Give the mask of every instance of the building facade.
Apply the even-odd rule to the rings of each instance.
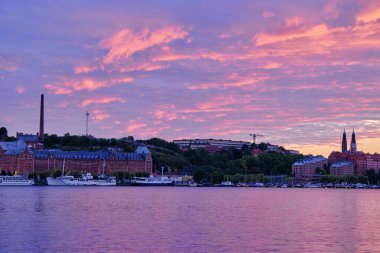
[[[115,150],[93,151],[63,151],[58,149],[52,150],[32,150],[23,140],[13,142],[0,142],[0,170],[4,173],[12,175],[16,173],[23,175],[33,172],[48,172],[61,171],[65,165],[65,171],[78,172],[90,172],[96,174],[101,174],[104,168],[105,173],[110,173],[120,171],[131,173],[141,172],[152,173],[153,163],[151,153],[147,147],[143,146],[138,147],[134,152],[128,153]]]
[[[135,152],[131,153],[121,152],[115,150],[95,151],[73,151],[51,150],[42,150],[34,152],[34,171],[37,172],[53,171],[62,170],[64,165],[66,173],[69,171],[74,172],[90,172],[94,174],[101,174],[103,170],[108,174],[119,171],[125,172],[133,174],[137,172],[145,172],[150,174],[152,173],[153,163],[151,154],[147,147],[138,147]]]
[[[30,148],[35,149],[43,149],[43,144],[39,142],[39,136],[37,135],[29,134],[25,134],[17,132],[16,137],[18,142],[19,141],[24,141]]]
[[[13,174],[26,175],[31,171],[33,171],[33,155],[30,149],[25,142],[21,141],[14,142],[0,142],[0,170],[2,174],[15,175]]]
[[[330,174],[339,176],[340,175],[354,175],[354,164],[351,162],[346,161],[344,162],[338,162],[331,165],[330,170]]]
[[[380,170],[380,155],[375,153],[376,154],[370,154],[359,151],[357,151],[356,135],[354,130],[353,130],[351,138],[350,150],[347,150],[346,135],[345,130],[343,134],[342,148],[342,152],[333,151],[328,157],[328,161],[331,166],[336,163],[349,162],[353,164],[354,168],[354,174],[365,174],[367,170],[373,169],[378,174]]]
[[[172,142],[176,144],[182,149],[186,149],[190,148],[192,149],[199,148],[203,148],[207,150],[208,152],[212,153],[230,148],[241,149],[243,145],[247,145],[248,147],[251,143],[250,142],[238,141],[227,140],[217,139],[183,139],[181,140],[175,140]]]
[[[367,154],[366,157],[366,162],[367,170],[371,170],[372,169],[377,173],[379,173],[380,169],[380,154],[374,153],[376,154]]]
[[[328,164],[328,160],[325,157],[321,156],[310,156],[303,159],[299,160],[292,165],[292,172],[294,175],[296,179],[300,180],[309,181],[316,177],[316,171],[319,167],[319,169],[323,169]]]

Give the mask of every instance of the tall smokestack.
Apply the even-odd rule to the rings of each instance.
[[[44,141],[44,94],[41,94],[41,98],[40,111],[40,121],[39,138],[41,143],[45,142]]]

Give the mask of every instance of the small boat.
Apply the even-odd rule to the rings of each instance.
[[[220,185],[218,186],[225,187],[231,187],[235,185],[230,181],[222,181]]]
[[[264,187],[264,184],[260,182],[257,182],[253,184],[249,184],[250,187]]]
[[[103,186],[116,186],[116,177],[112,177],[104,175],[105,160],[103,163],[103,172],[99,179],[94,179],[91,173],[87,172],[87,173],[82,174],[80,178],[76,178],[72,176],[64,175],[65,164],[65,160],[64,159],[62,171],[62,175],[58,178],[48,177],[47,180],[49,186]]]
[[[250,186],[246,183],[239,183],[235,186],[240,187],[248,187]]]
[[[321,184],[318,184],[308,183],[304,185],[304,188],[321,188]]]
[[[288,188],[288,185],[286,184],[284,184],[279,187],[281,188]]]
[[[30,186],[34,184],[34,180],[29,179],[23,176],[15,175],[17,176],[0,176],[0,186]]]
[[[50,186],[65,186],[67,185],[65,181],[70,180],[74,180],[74,177],[72,176],[64,175],[65,169],[65,164],[66,160],[64,159],[62,168],[62,172],[60,177],[47,177],[47,184]]]
[[[67,185],[64,180],[74,180],[74,177],[73,176],[69,176],[65,175],[67,176],[61,176],[56,178],[50,177],[47,178],[47,182],[49,186],[65,186]]]
[[[174,185],[174,181],[169,179],[168,177],[155,177],[151,176],[149,177],[135,177],[130,181],[131,185],[136,186],[170,186]]]
[[[193,181],[189,182],[189,185],[187,186],[192,187],[197,187],[198,186],[196,182],[191,182]]]
[[[80,178],[64,178],[62,179],[65,184],[69,186],[116,186],[116,178],[114,177],[100,177],[100,179],[94,179],[91,173],[87,172],[87,173],[82,174]]]

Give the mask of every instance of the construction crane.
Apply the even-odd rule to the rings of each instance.
[[[256,141],[256,137],[264,137],[264,135],[256,134],[249,134],[249,136],[252,136],[253,143],[254,145]]]

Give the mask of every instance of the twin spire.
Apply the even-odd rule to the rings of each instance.
[[[354,127],[353,130],[351,138],[350,151],[353,152],[357,152],[356,136],[355,134]],[[342,141],[342,153],[344,153],[348,151],[347,146],[347,139],[345,129],[344,129]]]

